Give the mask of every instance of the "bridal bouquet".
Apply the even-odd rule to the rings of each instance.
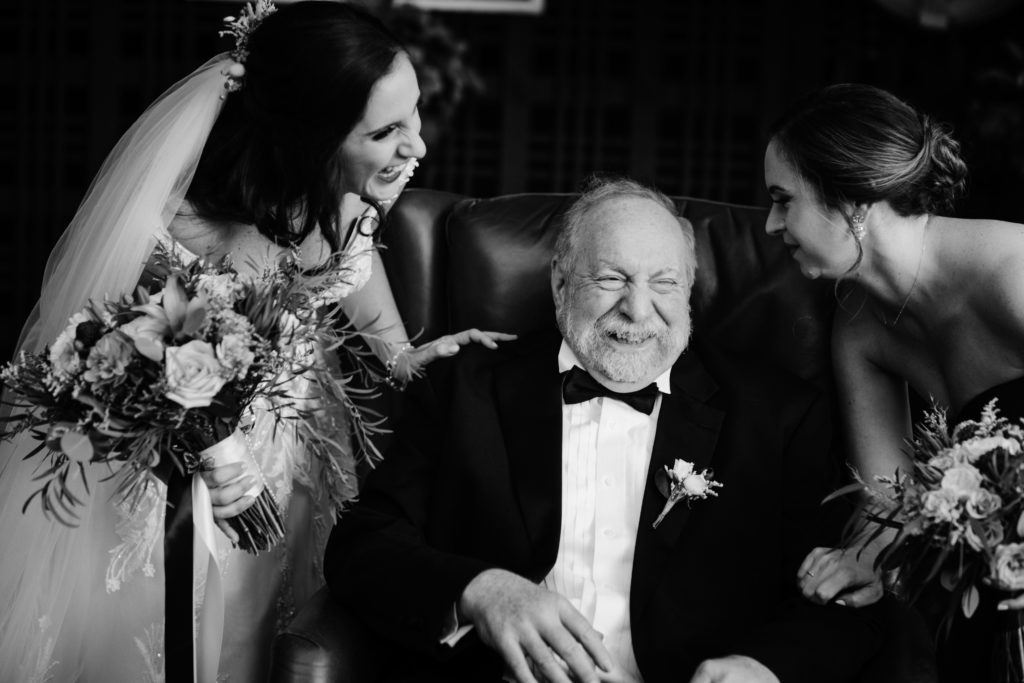
[[[946,623],[959,608],[969,618],[979,605],[979,587],[985,585],[1008,592],[1024,591],[1024,422],[1015,423],[999,415],[996,398],[984,408],[979,420],[963,421],[949,431],[945,411],[933,408],[915,428],[915,437],[910,443],[913,471],[879,479],[880,488],[854,484],[844,490],[863,489],[868,492],[866,521],[879,525],[866,541],[871,542],[888,527],[899,531],[877,560],[880,567],[897,571],[897,583],[905,587],[911,600],[917,599],[924,587],[937,578],[951,594]]]
[[[117,496],[136,502],[156,475],[166,477],[172,470],[191,475],[201,467],[247,459],[254,468],[238,424],[245,410],[255,402],[281,419],[299,419],[314,442],[329,443],[335,435],[315,433],[315,411],[300,407],[282,387],[290,376],[328,372],[312,349],[344,347],[335,309],[317,299],[323,283],[304,277],[293,258],[251,279],[237,275],[226,261],[214,265],[199,261],[186,265],[165,249],[155,257],[155,274],[149,286],[116,300],[94,301],[71,318],[64,332],[42,353],[23,353],[0,373],[2,383],[15,397],[4,438],[27,431],[40,443],[28,457],[39,457],[38,488],[27,497],[25,508],[37,497],[45,513],[66,524],[74,525],[82,488],[88,496],[88,474],[118,478]],[[243,549],[254,553],[267,549],[283,536],[281,513],[269,489],[260,482],[246,494],[255,497],[255,504],[229,521]],[[356,418],[357,441],[364,447],[374,422]],[[349,396],[345,406],[357,414]]]

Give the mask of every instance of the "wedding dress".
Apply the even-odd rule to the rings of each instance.
[[[39,484],[32,480],[42,457],[24,458],[38,443],[25,433],[0,446],[0,681],[163,681],[165,672],[163,539],[166,487],[155,480],[138,506],[131,510],[114,495],[118,480],[115,472],[92,472],[75,529],[44,516],[37,501],[22,510],[22,505]],[[202,147],[223,102],[228,56],[215,58],[166,92],[132,127],[108,158],[47,264],[42,296],[22,335],[20,350],[37,351],[46,346],[89,299],[131,291],[157,241],[170,241],[167,227],[180,208]],[[217,549],[225,595],[225,620],[217,680],[244,683],[265,677],[272,635],[291,618],[293,610],[322,585],[321,561],[337,500],[355,496],[355,460],[351,446],[342,440],[332,457],[348,477],[348,491],[335,491],[331,501],[321,487],[320,461],[305,448],[296,427],[276,424],[270,413],[256,405],[242,420],[249,448],[283,513],[287,535],[274,548],[255,557],[238,550],[218,531]],[[349,247],[346,278],[321,293],[323,301],[336,301],[362,286],[370,276],[372,237],[356,232]],[[300,400],[311,395],[310,379],[301,375],[288,379],[286,390]],[[346,433],[347,414],[325,415],[339,435]],[[197,560],[195,592],[202,594],[203,569]]]

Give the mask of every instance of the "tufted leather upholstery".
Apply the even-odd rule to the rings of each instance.
[[[549,278],[549,261],[559,217],[572,201],[573,195],[527,193],[479,200],[430,190],[408,190],[394,208],[383,241],[386,246],[383,257],[398,305],[410,334],[425,340],[468,327],[523,333],[555,325]],[[698,258],[697,279],[692,298],[694,328],[710,342],[787,369],[831,392],[831,381],[828,338],[835,298],[831,284],[805,280],[780,242],[764,233],[767,210],[680,197],[676,202],[696,231]],[[274,640],[272,681],[371,681],[377,645],[332,602],[324,589],[300,613],[289,629]],[[870,681],[933,681],[929,639],[921,625],[908,619],[871,674]]]

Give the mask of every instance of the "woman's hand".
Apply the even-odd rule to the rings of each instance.
[[[878,601],[884,594],[882,575],[873,567],[877,552],[871,547],[863,549],[842,549],[818,547],[811,551],[800,566],[798,573],[798,584],[804,596],[815,603],[824,604],[834,601],[838,604],[851,607],[862,607]]]
[[[498,349],[498,341],[508,341],[516,339],[518,335],[489,331],[482,331],[474,327],[454,334],[445,335],[425,344],[411,349],[407,352],[418,368],[422,368],[439,358],[454,356],[462,347],[472,343],[478,343],[490,349]]]
[[[239,543],[239,537],[226,520],[239,514],[255,503],[255,498],[243,494],[258,483],[257,476],[246,473],[246,465],[241,461],[215,467],[204,464],[199,472],[209,489],[215,523],[234,544]]]
[[[997,609],[1000,611],[1017,610],[1024,609],[1024,592],[1014,597],[1000,601],[997,605]]]

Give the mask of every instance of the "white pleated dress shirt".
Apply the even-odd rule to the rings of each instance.
[[[617,662],[639,680],[640,676],[632,648],[629,603],[633,559],[641,507],[662,399],[659,395],[651,415],[647,415],[611,398],[598,398],[562,407],[562,485],[561,526],[558,551],[555,563],[542,585],[568,599],[604,638],[604,643]],[[558,357],[559,372],[566,372],[576,365],[582,367],[572,350],[563,340]],[[670,393],[669,370],[655,380],[661,393]]]

